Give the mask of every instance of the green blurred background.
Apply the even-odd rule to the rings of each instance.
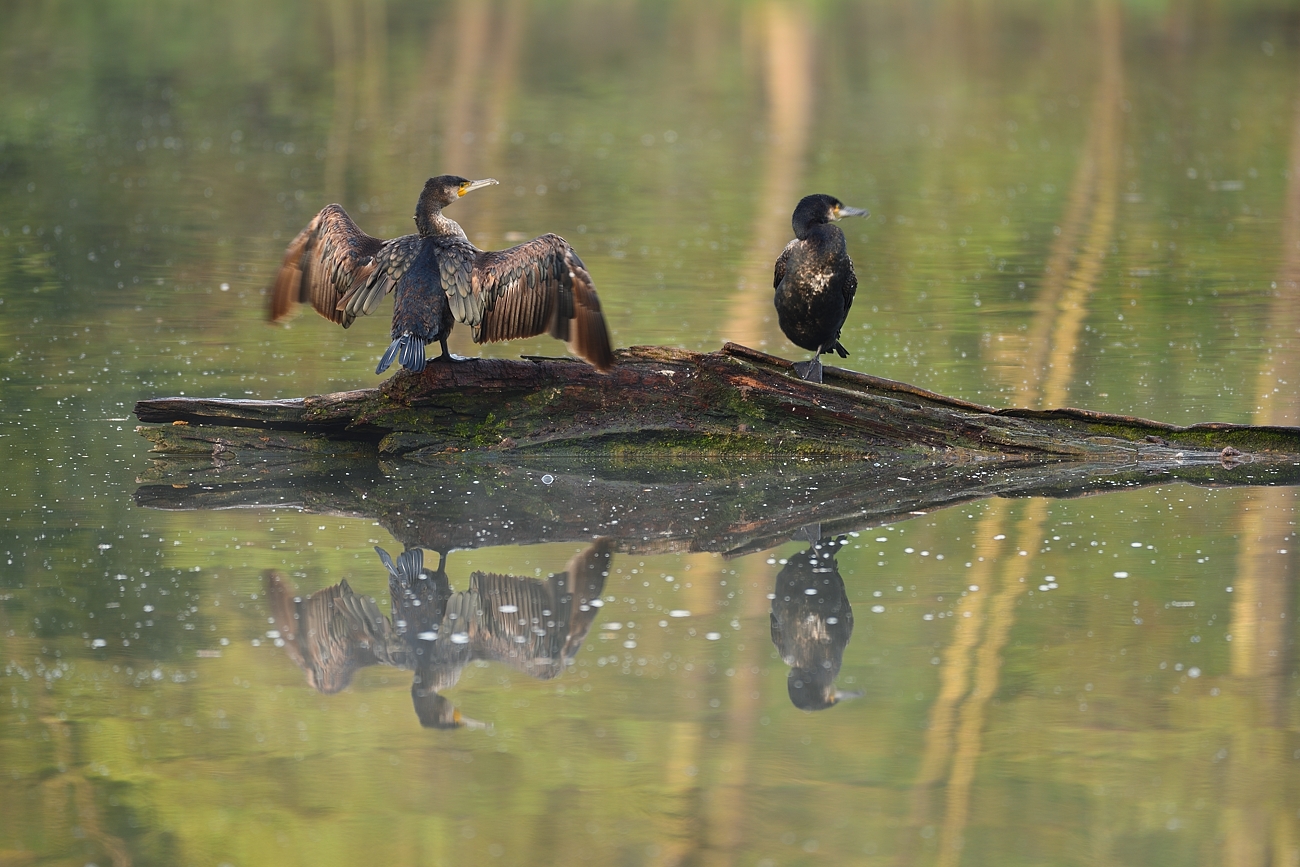
[[[383,314],[343,331],[308,312],[284,328],[264,323],[265,289],[289,239],[327,202],[338,201],[372,234],[405,234],[422,180],[442,172],[501,180],[449,210],[479,247],[500,247],[551,230],[572,242],[595,278],[616,345],[667,344],[708,351],[731,339],[796,358],[771,315],[771,268],[800,195],[825,191],[874,214],[844,225],[862,286],[843,336],[851,367],[992,405],[1079,406],[1161,419],[1296,424],[1300,320],[1300,7],[1288,2],[553,2],[251,2],[217,4],[10,2],[0,33],[0,510],[0,778],[0,865],[463,863],[776,864],[1285,864],[1300,858],[1292,492],[1171,486],[1069,501],[991,501],[862,532],[838,557],[857,621],[839,682],[865,696],[814,716],[792,708],[769,633],[767,592],[798,544],[732,561],[702,554],[616,555],[601,620],[566,676],[543,684],[498,666],[470,667],[451,697],[493,731],[422,731],[410,709],[409,673],[368,668],[341,695],[317,695],[269,637],[262,570],[278,568],[305,594],[345,579],[386,606],[386,581],[371,546],[401,547],[370,519],[293,511],[158,513],[132,506],[135,479],[149,464],[129,411],[135,399],[172,394],[274,398],[369,386],[389,330]],[[574,543],[452,553],[452,584],[478,569],[542,576],[565,567]],[[477,348],[460,329],[452,350],[465,354],[560,353],[547,338]]]

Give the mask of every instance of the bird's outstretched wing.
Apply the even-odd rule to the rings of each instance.
[[[797,242],[792,240],[783,250],[775,262],[774,272],[773,289],[778,288],[784,279],[787,269],[787,265],[793,245]]]
[[[359,276],[367,276],[374,256],[384,244],[383,240],[370,236],[361,230],[340,205],[332,204],[323,208],[289,245],[272,288],[270,314],[274,322],[289,316],[297,303],[309,303],[323,316],[348,328],[356,315],[339,307],[339,302],[352,288]]]
[[[476,658],[499,661],[539,679],[549,679],[558,676],[578,652],[600,609],[591,602],[599,598],[610,570],[613,541],[607,537],[598,540],[570,560],[565,572],[554,574],[544,581],[532,578],[505,574],[476,572],[471,575],[471,595],[480,600],[481,613],[468,636]]]
[[[478,600],[480,607],[478,617],[471,621],[467,637],[475,658],[497,661],[541,679],[551,679],[563,671],[564,661],[559,654],[567,633],[569,611],[561,609],[549,582],[529,577],[477,571],[471,574],[469,596]]]
[[[590,276],[576,252],[558,235],[548,234],[507,250],[478,253],[468,294],[456,297],[464,288],[459,284],[451,285],[443,278],[455,319],[473,327],[474,340],[480,343],[507,340],[546,333],[567,343],[571,351],[602,371],[614,364],[609,337],[600,302]]]
[[[309,684],[323,693],[332,694],[345,688],[358,668],[388,661],[391,627],[372,601],[357,596],[346,581],[318,591],[305,598],[298,596],[279,573],[270,570],[266,575],[267,593],[275,623],[283,640],[286,653],[304,670]]]

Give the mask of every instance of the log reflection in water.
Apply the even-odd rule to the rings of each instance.
[[[382,614],[373,599],[355,593],[345,580],[303,598],[295,596],[284,578],[272,570],[266,574],[267,595],[288,656],[306,672],[308,684],[325,694],[341,691],[360,667],[382,664],[413,671],[412,703],[422,726],[433,728],[484,727],[481,723],[464,716],[441,692],[456,685],[465,666],[474,660],[498,661],[543,681],[559,676],[574,659],[595,620],[610,567],[612,540],[603,537],[572,558],[564,571],[543,580],[505,574],[474,572],[466,591],[453,591],[445,569],[446,554],[440,554],[437,570],[425,570],[422,550],[412,547],[394,559],[380,547],[375,549],[389,576],[391,618]]]
[[[738,462],[705,459],[640,468],[547,457],[516,466],[501,464],[305,461],[280,466],[272,462],[215,469],[183,460],[160,462],[155,483],[142,485],[133,498],[140,507],[168,510],[193,510],[297,508],[309,513],[373,519],[407,547],[443,550],[562,541],[588,541],[595,535],[614,537],[621,552],[708,551],[734,556],[781,545],[806,524],[819,521],[825,533],[839,534],[907,519],[916,514],[988,497],[1066,497],[1180,481],[1209,486],[1300,484],[1300,467],[1292,464],[1146,463],[1127,464],[1055,463],[1050,464],[826,461]]]

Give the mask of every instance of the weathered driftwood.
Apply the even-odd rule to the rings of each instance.
[[[661,347],[637,347],[617,353],[617,366],[603,374],[583,363],[559,359],[475,360],[454,364],[434,363],[421,374],[399,373],[377,388],[280,401],[167,398],[139,401],[134,411],[147,426],[139,428],[159,452],[208,454],[228,462],[241,453],[275,451],[305,457],[420,456],[468,451],[501,455],[553,454],[659,459],[676,455],[785,456],[865,458],[939,456],[951,463],[988,460],[1122,462],[1176,460],[1220,455],[1241,461],[1284,462],[1300,458],[1300,428],[1207,424],[1180,427],[1136,418],[1078,410],[995,409],[864,374],[828,367],[823,385],[807,383],[790,375],[791,362],[729,343],[721,351],[703,354]]]

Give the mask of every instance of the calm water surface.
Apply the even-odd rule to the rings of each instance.
[[[173,394],[274,398],[369,386],[389,329],[383,314],[344,331],[307,312],[284,328],[264,323],[264,290],[288,240],[327,202],[339,201],[374,235],[405,233],[422,180],[441,171],[501,180],[448,212],[485,248],[555,230],[574,243],[597,282],[615,342],[710,350],[731,339],[797,358],[771,315],[771,268],[800,195],[825,190],[874,214],[844,225],[862,286],[843,338],[850,367],[994,405],[1077,406],[1168,420],[1300,424],[1300,49],[1295,8],[1279,2],[553,3],[501,2],[185,5],[11,3],[0,38],[0,515],[0,864],[622,863],[627,864],[1290,864],[1300,859],[1300,712],[1294,631],[1295,493],[1246,468],[1075,499],[995,499],[939,508],[902,490],[896,515],[841,512],[818,550],[784,534],[738,549],[721,518],[763,468],[722,466],[678,480],[666,504],[640,497],[635,468],[531,468],[480,477],[454,468],[338,465],[296,488],[272,471],[278,507],[246,476],[180,508],[166,496],[179,471],[155,466],[130,412],[136,399]],[[457,641],[456,626],[391,607],[389,574],[377,553],[424,546],[425,584],[436,578],[442,545],[448,594],[474,594],[503,617],[496,646]],[[787,636],[811,610],[825,634],[820,653],[845,701],[812,712]],[[807,499],[829,471],[786,464],[774,513]],[[561,351],[547,339],[476,348],[460,329],[453,351],[504,357]],[[597,506],[619,496],[663,534],[622,532]],[[292,627],[342,610],[326,649]],[[501,504],[542,504],[510,528],[479,520]],[[504,621],[546,597],[541,635]],[[560,610],[556,587],[580,574],[580,604]],[[455,711],[472,727],[425,727]],[[576,521],[589,506],[607,541]]]

